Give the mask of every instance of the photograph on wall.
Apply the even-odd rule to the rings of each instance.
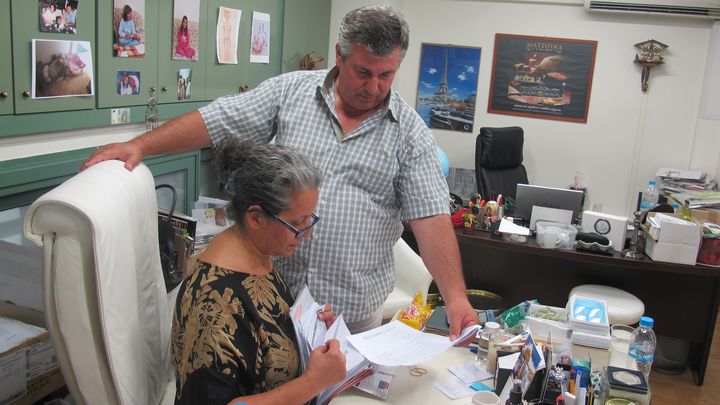
[[[488,112],[493,113],[586,123],[593,75],[597,41],[502,34],[496,34],[488,108]]]
[[[117,71],[117,93],[120,95],[136,95],[140,94],[140,78],[141,76],[139,71]]]
[[[223,7],[219,7],[218,20],[216,31],[216,48],[218,64],[238,64],[237,53],[239,25],[241,20],[242,10]]]
[[[430,128],[443,129],[464,132],[472,132],[473,128],[478,80],[478,72],[482,48],[422,43],[421,57],[416,106],[416,110]]]
[[[113,48],[114,56],[119,57],[144,57],[145,53],[145,0],[114,0],[113,19]]]
[[[89,41],[77,41],[32,39],[32,99],[77,96],[92,96],[94,92],[94,84],[91,46]]]
[[[270,15],[266,13],[262,13],[253,11],[252,26],[251,42],[250,63],[269,63],[269,57],[270,39],[269,35],[270,31]]]
[[[199,32],[200,3],[196,0],[174,0],[173,15],[172,44],[173,44],[172,57],[173,60],[198,60]]]
[[[190,90],[191,84],[192,68],[186,68],[178,70],[178,81],[177,88],[178,100],[184,100],[190,98]]]
[[[38,3],[38,9],[41,32],[52,32],[59,33],[76,34],[77,31],[76,18],[78,6],[78,0],[40,0]]]

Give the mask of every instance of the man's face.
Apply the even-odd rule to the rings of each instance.
[[[400,64],[400,48],[396,48],[389,55],[381,56],[375,55],[363,45],[357,43],[352,46],[351,54],[343,60],[340,54],[339,45],[336,45],[336,64],[340,70],[337,80],[337,91],[343,102],[344,106],[362,112],[373,110],[383,103],[389,92],[396,72]]]

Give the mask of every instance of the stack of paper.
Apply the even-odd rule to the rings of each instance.
[[[713,180],[708,180],[706,172],[690,170],[683,170],[667,168],[660,168],[655,174],[663,180],[659,187],[660,189],[668,193],[690,193],[699,192],[704,193],[716,190],[718,184]]]
[[[306,285],[292,306],[290,312],[295,330],[303,372],[307,367],[307,363],[311,352],[316,348],[325,344],[326,340],[337,339],[346,358],[346,379],[319,394],[317,398],[317,404],[327,404],[334,396],[370,376],[374,373],[372,364],[367,359],[348,343],[348,339],[351,335],[341,314],[340,314],[330,328],[326,328],[325,323],[318,319],[318,315],[324,308],[314,300]]]

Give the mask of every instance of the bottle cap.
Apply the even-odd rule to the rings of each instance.
[[[485,323],[484,326],[487,331],[495,331],[500,329],[500,327],[499,323],[490,321]]]
[[[654,321],[653,318],[645,316],[642,316],[640,320],[640,326],[646,326],[651,327],[654,325]]]
[[[656,183],[656,181],[654,180],[650,180],[648,184],[650,184],[655,185]]]

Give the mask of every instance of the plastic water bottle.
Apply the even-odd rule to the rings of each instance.
[[[654,324],[653,318],[644,316],[641,319],[638,327],[633,332],[630,339],[629,349],[628,353],[629,357],[629,361],[634,363],[636,369],[643,373],[647,381],[650,373],[657,341],[656,336],[652,328]]]
[[[658,202],[658,191],[656,187],[656,180],[650,180],[647,188],[642,194],[640,207],[641,211],[648,211],[656,206]]]

